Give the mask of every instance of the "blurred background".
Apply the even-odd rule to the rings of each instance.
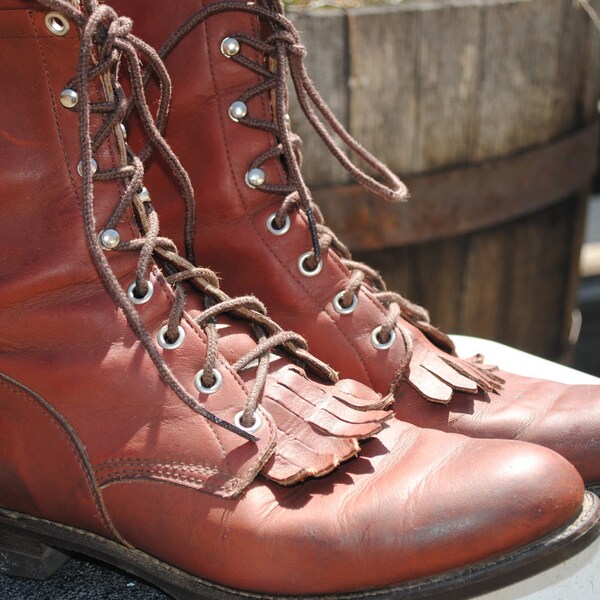
[[[328,222],[358,258],[381,270],[391,288],[429,309],[434,324],[449,332],[489,338],[600,376],[600,199],[591,195],[600,189],[598,173],[598,100],[600,96],[600,33],[594,20],[600,1],[574,0],[406,0],[389,4],[318,1],[306,4],[290,3],[287,11],[302,34],[308,71],[323,96],[349,132],[408,182],[412,198],[407,204],[391,205],[364,192],[331,157],[292,101],[290,113],[293,130],[304,139],[303,171]]]

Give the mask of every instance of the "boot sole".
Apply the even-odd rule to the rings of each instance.
[[[109,564],[152,584],[176,600],[224,600],[228,599],[263,600],[291,597],[234,590],[191,575],[175,568],[141,551],[129,548],[91,533],[0,508],[0,574],[43,580],[49,577],[69,559],[67,552],[75,552]],[[503,587],[549,568],[576,554],[594,541],[600,533],[600,501],[593,494],[586,492],[582,509],[576,519],[560,530],[516,551],[479,563],[433,576],[381,589],[346,593],[312,596],[302,596],[303,600],[313,599],[350,600],[365,598],[376,600],[399,598],[406,600],[428,599],[463,600]]]

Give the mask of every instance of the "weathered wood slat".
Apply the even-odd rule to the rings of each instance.
[[[598,136],[587,127],[595,120],[600,89],[600,36],[585,13],[571,0],[407,0],[395,6],[340,10],[330,17],[344,42],[331,50],[330,25],[315,26],[320,14],[297,15],[312,62],[309,71],[326,100],[334,105],[352,134],[411,184],[413,199],[408,205],[390,206],[348,185],[348,178],[320,148],[320,142],[303,129],[308,153],[304,173],[330,224],[357,255],[382,271],[390,287],[429,307],[434,322],[447,330],[488,337],[554,358],[563,352],[567,343],[578,275],[577,270],[588,184],[596,163]],[[291,108],[296,131],[301,118],[296,106]],[[600,10],[600,0],[591,0],[596,10]]]
[[[526,349],[532,353],[557,358],[565,351],[573,304],[567,304],[565,297],[573,270],[569,262],[570,252],[564,252],[565,247],[571,247],[574,229],[586,200],[569,198],[548,209],[513,222],[510,227],[499,226],[459,237],[380,251],[355,251],[355,258],[366,262],[383,273],[390,288],[402,291],[405,296],[429,309],[434,323],[446,330],[492,339]]]
[[[481,81],[481,101],[478,117],[479,129],[472,159],[477,161],[548,141],[558,134],[553,130],[554,93],[558,89],[557,78],[562,19],[562,2],[542,0],[532,0],[531,2],[508,5],[490,6],[485,12],[485,38],[481,48],[484,64]]]
[[[416,74],[418,91],[418,126],[414,143],[415,151],[414,168],[411,172],[429,170],[450,165],[466,164],[472,161],[474,145],[476,141],[478,122],[474,117],[478,112],[481,99],[480,81],[484,65],[481,49],[485,37],[484,20],[485,9],[475,5],[468,11],[450,5],[441,10],[437,9],[420,12],[419,43]],[[405,172],[402,165],[398,165],[398,172]],[[388,150],[388,159],[393,157]]]
[[[574,0],[441,0],[433,3],[408,0],[397,6],[290,13],[308,46],[307,68],[326,101],[358,140],[401,175],[496,158],[546,142],[584,125],[594,117],[600,88],[600,38],[584,11],[575,7]],[[306,125],[295,102],[290,107],[295,129],[306,140],[307,156],[303,170],[308,181],[319,185],[342,183],[348,179]],[[593,0],[595,8],[600,9],[600,0]]]
[[[300,33],[307,30],[309,37],[317,39],[328,48],[326,52],[309,51],[306,57],[306,66],[309,73],[325,72],[329,74],[319,85],[319,90],[336,116],[344,126],[348,129],[348,85],[347,24],[344,12],[340,10],[330,10],[323,13],[306,12],[295,15],[294,22]],[[350,180],[350,176],[332,157],[318,136],[303,115],[297,103],[293,102],[289,111],[294,131],[303,139],[304,146],[303,159],[303,170],[310,174],[311,183],[315,185],[328,183],[332,181],[345,182]]]

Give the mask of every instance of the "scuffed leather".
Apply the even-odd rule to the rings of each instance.
[[[304,277],[297,268],[298,257],[312,247],[305,215],[293,212],[291,229],[283,236],[273,236],[266,228],[267,218],[279,208],[283,199],[246,186],[243,176],[253,160],[276,142],[272,135],[230,120],[227,110],[243,90],[261,81],[259,77],[219,52],[222,39],[240,33],[257,36],[261,26],[254,16],[235,12],[213,16],[189,33],[166,59],[175,92],[166,137],[190,171],[197,198],[196,251],[198,260],[221,274],[225,289],[234,294],[253,293],[266,302],[270,315],[284,326],[298,331],[308,340],[311,351],[340,371],[341,375],[356,379],[382,393],[388,393],[406,354],[400,328],[409,333],[415,351],[396,393],[395,411],[399,417],[421,425],[456,431],[479,437],[508,437],[533,441],[555,449],[577,465],[587,483],[600,482],[600,387],[564,386],[519,377],[506,373],[500,376],[478,362],[453,357],[431,343],[420,330],[401,318],[398,322],[396,343],[388,350],[377,350],[369,343],[372,330],[381,324],[386,310],[368,286],[361,287],[357,309],[350,315],[339,315],[332,306],[334,296],[346,287],[350,274],[332,250],[325,254],[323,271],[315,277]],[[128,2],[118,0],[112,4],[134,18],[134,29],[158,48],[195,11],[210,3],[202,0],[180,1],[165,14],[158,2]],[[147,182],[159,199],[158,205],[167,232],[182,247],[183,205],[176,200],[176,190],[165,176],[167,169],[158,159],[150,164]],[[250,117],[273,120],[269,98],[265,93],[248,103]],[[285,168],[280,161],[270,160],[263,166],[269,184],[286,182]],[[257,53],[243,46],[242,54],[258,60]],[[130,124],[135,137],[135,120]],[[535,432],[528,424],[536,423]]]

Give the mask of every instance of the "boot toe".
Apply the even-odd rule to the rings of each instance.
[[[564,527],[576,517],[582,507],[583,483],[575,469],[557,454],[535,445],[512,441],[478,440],[413,427],[394,420],[377,437],[365,445],[360,456],[323,479],[310,480],[289,489],[259,479],[237,500],[218,500],[190,490],[140,483],[112,486],[104,492],[123,536],[131,543],[168,562],[228,587],[256,592],[314,595],[401,586],[514,552]],[[137,513],[158,524],[158,537],[135,527]],[[165,506],[178,506],[177,514],[164,511]],[[134,492],[135,506],[126,500]]]

